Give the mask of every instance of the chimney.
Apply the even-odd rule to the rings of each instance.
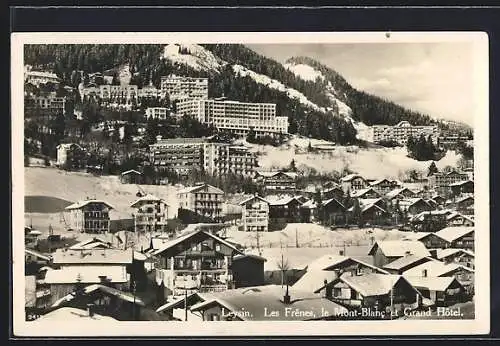
[[[433,249],[429,250],[430,253],[432,258],[437,258],[437,249]]]
[[[425,270],[422,270],[422,277],[427,277],[427,269],[423,269]]]
[[[405,254],[405,256],[411,256],[412,255],[411,251],[406,251]]]
[[[106,283],[107,279],[107,276],[105,275],[100,275],[98,276],[99,278],[101,283]]]
[[[89,317],[93,317],[94,315],[94,304],[87,304],[87,309],[88,315]]]

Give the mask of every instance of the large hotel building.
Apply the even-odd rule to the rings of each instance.
[[[202,123],[209,124],[221,130],[227,130],[241,136],[246,136],[252,128],[255,132],[256,136],[284,133],[288,133],[288,117],[276,116],[276,104],[268,103],[247,103],[235,101],[230,101],[223,98],[217,99],[202,99],[198,100],[188,99],[180,100],[177,104],[177,113],[181,115],[189,114]]]
[[[168,94],[170,101],[189,98],[192,99],[204,99],[208,98],[208,78],[198,78],[179,76],[172,75],[170,76],[162,76],[160,83],[160,93],[163,98]]]
[[[426,137],[431,136],[433,143],[436,144],[439,136],[438,126],[413,126],[407,121],[402,121],[393,126],[385,125],[375,125],[370,128],[369,141],[376,143],[387,141],[394,141],[405,146],[407,141],[410,136],[417,138],[423,135]]]
[[[157,169],[162,170],[170,169],[181,175],[189,174],[193,170],[203,170],[208,173],[214,175],[222,175],[230,173],[246,176],[253,176],[256,165],[256,156],[245,147],[226,143],[211,143],[202,138],[186,138],[164,139],[158,138],[157,143],[150,145],[150,158],[152,163]]]

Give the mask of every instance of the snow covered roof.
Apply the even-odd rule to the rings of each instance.
[[[449,221],[457,217],[461,217],[473,223],[474,223],[474,220],[471,218],[467,216],[457,212],[452,212],[447,215],[446,219]]]
[[[348,182],[356,178],[362,178],[364,181],[364,179],[361,175],[357,174],[349,174],[345,176],[340,179],[340,180],[344,182]]]
[[[153,255],[157,255],[179,244],[195,235],[199,233],[203,233],[208,236],[232,249],[238,253],[243,253],[235,247],[235,246],[219,237],[209,232],[205,231],[201,229],[199,229],[192,232],[183,235],[164,244],[153,252]]]
[[[210,193],[219,194],[224,194],[224,191],[214,186],[205,183],[194,186],[188,187],[187,187],[179,191],[178,194],[182,194],[195,192],[203,188],[208,188]]]
[[[79,201],[70,205],[65,208],[67,210],[76,209],[80,209],[89,204],[93,203],[102,204],[106,205],[109,209],[114,209],[114,207],[109,204],[109,203],[102,200],[92,199],[87,200]]]
[[[398,281],[403,280],[407,281],[405,278],[399,275],[387,274],[383,274],[373,273],[362,275],[352,275],[349,273],[344,273],[339,279],[355,290],[360,293],[365,297],[375,296],[379,296],[389,294],[392,288],[396,285]]]
[[[144,302],[138,297],[130,293],[121,291],[117,289],[99,284],[93,284],[84,288],[83,290],[85,294],[89,294],[94,293],[99,291],[107,295],[113,296],[121,300],[136,304],[141,306],[145,306]],[[69,302],[75,298],[75,294],[72,292],[53,303],[51,307],[57,307],[63,305],[67,302]]]
[[[405,277],[410,276],[423,276],[423,272],[426,271],[426,275],[430,277],[436,277],[448,274],[458,269],[463,269],[470,272],[475,272],[471,269],[457,264],[451,263],[447,264],[442,262],[438,260],[429,261],[414,267],[405,271],[403,274]]]
[[[474,232],[474,227],[457,226],[455,227],[448,227],[436,232],[436,235],[449,242],[455,241],[456,240],[472,232]]]
[[[405,187],[403,188],[398,188],[391,191],[386,194],[386,197],[390,199],[394,198],[395,197],[401,193],[407,191],[414,195],[415,193],[409,189]]]
[[[463,181],[457,182],[450,184],[450,187],[461,186],[467,184],[473,184],[475,183],[471,180],[465,180]]]
[[[454,255],[458,253],[465,254],[470,256],[475,257],[474,253],[471,251],[463,249],[449,248],[445,248],[447,249],[438,249],[437,254],[437,258],[439,259],[443,259],[449,257],[449,256]]]
[[[412,206],[419,202],[422,202],[428,205],[428,204],[424,199],[420,198],[416,197],[418,198],[405,198],[400,200],[399,203],[401,207],[407,207],[407,208]]]
[[[142,202],[162,202],[166,204],[166,202],[162,199],[151,194],[148,194],[139,198],[130,205],[131,207],[135,207],[138,204]]]
[[[46,272],[44,282],[47,284],[73,284],[78,282],[78,278],[83,283],[89,284],[102,282],[100,276],[105,276],[112,283],[124,283],[128,282],[128,275],[125,266],[95,266],[81,265],[79,266],[69,266],[56,270],[50,270]]]
[[[428,261],[433,260],[432,258],[415,255],[410,254],[410,255],[405,256],[397,259],[385,265],[383,268],[387,269],[391,269],[398,270],[407,267],[407,266],[420,261],[425,260],[423,261]]]
[[[296,197],[292,196],[287,196],[283,197],[277,196],[270,196],[266,198],[270,205],[274,206],[281,205],[286,205],[293,201],[294,200],[298,202],[300,204],[302,204]]]
[[[42,253],[32,249],[25,248],[25,253],[39,258],[46,261],[50,261],[52,257],[50,256],[52,255],[44,254]]]
[[[317,208],[317,205],[315,201],[311,199],[303,203],[301,207],[304,208],[308,209],[312,209]],[[327,201],[323,201],[322,203],[330,202],[332,200],[325,200]]]
[[[126,175],[132,173],[142,175],[142,173],[136,170],[132,169],[130,170],[128,170],[121,173],[121,175]]]
[[[63,307],[50,312],[40,317],[31,323],[41,324],[46,322],[50,322],[50,326],[53,326],[55,322],[59,322],[64,321],[64,322],[87,323],[91,321],[102,323],[103,322],[117,322],[119,321],[109,316],[105,316],[94,313],[92,317],[89,316],[87,311],[80,309],[68,307]],[[49,327],[49,324],[46,326]]]
[[[114,249],[84,249],[80,250],[60,249],[53,253],[53,264],[100,264],[104,265],[115,264],[128,264],[132,263],[132,249],[128,250]]]
[[[363,188],[365,189],[360,189],[353,192],[352,191],[351,197],[356,198],[361,197],[367,193],[372,192],[379,196],[380,194],[372,188]]]
[[[103,240],[96,237],[94,237],[82,241],[69,247],[68,249],[71,250],[88,250],[100,247],[101,248],[111,248],[111,244]]]
[[[383,252],[385,256],[390,257],[402,257],[411,254],[419,256],[426,257],[431,255],[429,251],[422,242],[418,241],[408,240],[387,240],[383,241],[377,241],[370,250],[369,255],[373,255],[377,247]]]
[[[332,199],[324,200],[320,203],[324,206],[325,206],[331,203],[331,202],[335,202],[340,205],[344,210],[345,208],[345,206],[340,202],[336,199],[334,198],[330,198]],[[314,206],[316,207],[316,205],[314,202]]]
[[[325,310],[329,312],[329,316],[334,316],[347,312],[346,308],[325,298],[321,297],[310,292],[305,292],[289,288],[289,293],[291,300],[289,304],[283,303],[283,297],[285,293],[285,288],[278,285],[267,285],[234,289],[210,294],[200,294],[203,298],[203,302],[196,304],[191,307],[191,311],[205,310],[214,304],[220,305],[233,312],[239,312],[244,310],[249,312],[248,316],[237,316],[245,320],[305,320],[316,319],[323,315],[321,312]],[[291,308],[300,311],[311,311],[315,315],[305,317],[301,314],[290,314],[285,313],[285,308]],[[280,313],[273,316],[268,316],[263,314],[267,311],[277,311]]]
[[[265,177],[273,177],[279,174],[283,174],[289,177],[294,179],[296,178],[298,174],[294,172],[275,171],[256,171],[256,174]]]
[[[405,276],[405,279],[413,286],[418,289],[426,289],[430,291],[445,291],[454,281],[456,285],[461,286],[461,284],[457,281],[455,277],[451,276],[452,277],[432,277],[410,276]]]

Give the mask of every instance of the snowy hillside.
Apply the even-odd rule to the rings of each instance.
[[[162,58],[167,59],[174,63],[183,64],[187,65],[199,71],[219,71],[221,67],[225,64],[222,60],[213,55],[211,52],[196,44],[170,44],[165,46]]]
[[[324,80],[325,78],[320,71],[318,71],[312,67],[308,65],[304,64],[297,64],[285,63],[284,66],[291,71],[297,76],[307,81],[314,81],[318,79]]]

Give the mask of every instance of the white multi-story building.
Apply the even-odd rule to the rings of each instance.
[[[30,83],[37,86],[41,84],[51,83],[58,84],[60,81],[59,77],[55,74],[50,72],[40,71],[25,71],[25,82]]]
[[[155,196],[149,194],[144,196],[143,196],[131,204],[131,207],[135,209],[134,218],[135,230],[139,232],[146,232],[165,231],[166,229],[168,217],[169,207],[165,201]]]
[[[417,138],[424,134],[426,139],[431,136],[433,143],[437,144],[439,133],[438,126],[413,126],[407,121],[402,121],[393,126],[385,125],[372,125],[369,131],[368,140],[375,143],[386,141],[394,141],[402,145],[406,145],[407,141],[410,136]]]
[[[246,136],[251,129],[255,132],[256,136],[283,133],[288,133],[288,118],[284,117],[276,116],[276,104],[268,103],[250,103],[234,101],[230,101],[223,98],[217,99],[208,99],[198,100],[188,99],[180,100],[177,104],[177,112],[182,115],[189,114],[196,118],[199,122],[212,125],[218,129],[223,130],[227,130],[241,136]]]
[[[146,110],[146,116],[148,119],[151,118],[156,119],[165,120],[167,116],[167,108],[163,107],[148,107]]]
[[[165,98],[167,94],[171,101],[176,100],[189,98],[192,99],[208,99],[208,78],[199,78],[171,75],[169,76],[162,76],[160,83],[160,91],[161,97]]]
[[[138,94],[138,89],[137,85],[99,85],[100,93],[100,98],[104,100],[123,101],[120,103],[127,103],[133,100],[137,100]]]
[[[38,96],[31,97],[31,102],[29,103],[27,108],[33,107],[37,107],[41,109],[50,111],[56,113],[64,113],[66,101],[66,97],[60,97],[56,96],[56,92],[51,92],[46,94]]]
[[[233,145],[226,143],[210,143],[206,139],[198,138],[186,138],[164,139],[159,138],[157,143],[150,145],[150,156],[152,164],[161,170],[171,169],[180,174],[188,174],[193,170],[203,170],[212,175],[221,175],[230,173],[247,176],[253,176],[256,165],[256,156],[252,153],[246,147]]]

